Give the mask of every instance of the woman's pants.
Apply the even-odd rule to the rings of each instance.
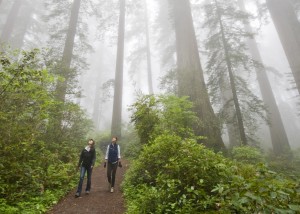
[[[115,177],[118,164],[118,162],[113,163],[109,163],[108,161],[107,171],[107,175],[108,181],[111,185],[111,187],[114,187],[115,181]]]
[[[83,183],[85,174],[87,171],[87,183],[85,192],[86,191],[90,191],[91,187],[91,179],[92,169],[91,167],[87,167],[81,166],[80,173],[80,178],[77,190],[77,193],[81,194],[82,188]]]

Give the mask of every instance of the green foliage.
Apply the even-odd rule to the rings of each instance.
[[[153,143],[149,146],[145,146],[138,159],[134,161],[126,176],[124,184],[124,193],[128,201],[128,213],[135,213],[134,208],[148,210],[149,213],[175,213],[179,210],[185,212],[200,211],[203,202],[208,203],[204,206],[209,207],[214,206],[214,201],[210,202],[204,200],[210,194],[211,188],[218,183],[223,181],[229,175],[226,166],[227,160],[221,156],[216,154],[200,145],[194,140],[182,140],[180,137],[171,135],[161,135],[155,139]],[[139,207],[138,204],[141,201],[145,201],[142,205],[148,204],[147,199],[151,199],[150,207]],[[145,195],[138,190],[141,188],[146,191]],[[195,209],[195,205],[200,207]],[[136,189],[139,191],[134,191]]]
[[[125,129],[123,129],[121,141],[122,158],[123,157],[125,157],[127,159],[133,159],[137,158],[140,153],[141,149],[142,149],[142,145],[139,138],[137,133],[133,126],[130,124],[128,124]]]
[[[0,130],[1,135],[0,140],[0,198],[4,198],[0,202],[0,213],[32,213],[34,209],[38,213],[42,213],[70,188],[74,186],[74,178],[77,182],[77,174],[76,167],[78,159],[79,149],[86,140],[85,137],[87,132],[91,127],[91,123],[86,117],[83,111],[76,105],[72,103],[60,103],[55,100],[53,94],[54,85],[58,77],[48,73],[44,66],[45,64],[37,50],[28,51],[2,52],[0,54]],[[63,114],[63,124],[60,126],[55,126],[54,112]]]
[[[208,82],[208,86],[213,104],[219,107],[218,114],[221,120],[226,124],[231,124],[238,129],[245,129],[245,133],[249,141],[256,142],[256,132],[259,128],[260,118],[267,122],[265,112],[266,110],[262,101],[251,89],[250,80],[254,78],[251,73],[256,69],[261,69],[261,64],[253,60],[249,54],[247,48],[246,41],[252,38],[254,35],[246,30],[245,25],[253,20],[253,16],[239,9],[235,0],[219,0],[205,3],[204,7],[206,18],[204,26],[208,31],[207,39],[205,42],[205,46],[208,56],[208,60],[206,66],[209,75]],[[245,127],[237,127],[236,123],[237,117],[237,104],[241,110],[243,125]],[[233,97],[233,93],[237,93],[237,98]],[[229,76],[232,71],[233,77]]]
[[[278,156],[274,156],[273,152],[272,154],[271,152],[267,157],[267,161],[268,165],[272,170],[285,175],[286,176],[290,177],[291,179],[298,180],[300,176],[300,148],[292,153]]]
[[[140,138],[142,144],[147,144],[151,139],[159,135],[164,132],[173,133],[180,136],[185,137],[193,136],[193,131],[192,126],[199,122],[195,114],[192,110],[193,106],[192,102],[189,101],[187,97],[165,96],[145,95],[138,98],[136,102],[130,108],[133,112],[131,119]]]
[[[237,173],[232,175],[231,182],[219,185],[211,192],[218,192],[217,196],[221,199],[219,205],[221,210],[227,210],[231,212],[244,213],[298,213],[300,210],[300,206],[298,206],[300,198],[299,191],[299,183],[293,181],[280,176],[263,165],[258,165],[255,167],[251,167],[254,173],[249,174],[249,166],[238,164]]]
[[[234,147],[231,152],[232,158],[237,161],[250,164],[256,164],[264,161],[264,159],[263,155],[259,149],[253,147],[247,146],[241,146],[239,147]]]
[[[100,150],[102,154],[105,154],[107,146],[111,141],[111,135],[110,131],[106,131],[104,132],[100,132],[102,133],[98,132],[92,133],[90,135],[95,137],[93,138],[96,142],[96,148]]]
[[[132,139],[134,140],[129,141],[127,144],[125,149],[123,153],[126,158],[129,159],[136,159],[140,153],[142,149],[142,145],[141,144],[137,139]]]
[[[178,136],[163,134],[155,138],[150,144],[146,145],[137,159],[133,161],[123,183],[124,194],[126,199],[127,209],[127,213],[213,213],[217,212],[224,213],[296,213],[300,211],[299,202],[300,198],[299,191],[299,184],[283,177],[269,170],[263,165],[259,165],[255,166],[247,164],[233,162],[226,158],[207,149],[202,145],[197,144],[195,139],[183,139]]]

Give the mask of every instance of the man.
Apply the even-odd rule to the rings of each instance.
[[[107,180],[108,178],[110,192],[112,193],[114,192],[115,178],[117,167],[122,167],[120,159],[121,159],[120,152],[120,147],[117,143],[117,137],[113,137],[112,140],[111,145],[110,143],[107,147],[105,158],[104,169],[107,165]]]

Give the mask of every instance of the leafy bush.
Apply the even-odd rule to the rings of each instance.
[[[269,167],[273,170],[279,173],[281,173],[295,180],[298,180],[300,176],[300,149],[293,151],[293,153],[284,155],[276,156],[272,153],[271,154],[267,156],[267,162]]]
[[[237,161],[245,163],[254,164],[262,162],[264,162],[264,158],[263,155],[260,150],[254,147],[246,146],[242,146],[238,147],[234,147],[232,150],[232,158]]]
[[[154,139],[150,144],[145,146],[139,157],[132,164],[126,175],[123,186],[127,207],[127,213],[212,213],[216,212],[225,213],[295,213],[300,211],[299,203],[300,198],[299,193],[299,185],[291,180],[285,179],[277,174],[267,169],[264,165],[256,166],[233,162],[219,154],[207,149],[202,145],[197,144],[195,140],[191,139],[183,139],[175,135],[162,134]]]
[[[79,153],[88,131],[91,127],[91,121],[87,119],[85,114],[78,105],[70,102],[61,103],[54,99],[54,87],[58,77],[49,73],[44,67],[45,63],[41,58],[37,50],[30,51],[17,51],[12,53],[4,52],[0,52],[0,131],[1,135],[0,140],[0,199],[0,213],[33,213],[29,210],[37,210],[36,212],[42,212],[56,201],[73,186],[75,179],[77,183],[77,173],[76,169]],[[58,123],[55,119],[54,115],[59,112],[63,117],[63,123]]]
[[[221,210],[227,210],[231,212],[242,213],[298,213],[300,209],[298,205],[300,201],[299,188],[299,184],[283,177],[270,170],[264,165],[259,165],[250,167],[251,165],[237,164],[237,170],[235,174],[232,174],[232,178],[228,183],[217,185],[211,192],[218,192],[217,196],[220,200],[219,205]],[[249,167],[254,173],[249,174]]]
[[[140,153],[142,149],[142,146],[140,142],[136,140],[132,140],[128,142],[127,143],[127,144],[123,154],[124,154],[124,157],[125,155],[127,159],[136,159]]]
[[[131,122],[133,123],[142,144],[146,144],[152,139],[164,132],[174,133],[179,136],[186,137],[193,136],[193,126],[199,121],[195,114],[192,110],[193,106],[192,102],[188,100],[188,97],[165,96],[161,95],[160,96],[150,95],[143,95],[131,106],[130,110],[134,112],[133,113],[131,118]]]
[[[136,161],[134,161],[126,176],[124,184],[125,195],[128,200],[128,213],[132,213],[136,212],[130,208],[134,207],[142,208],[137,205],[145,198],[151,197],[149,194],[145,195],[141,192],[134,191],[134,189],[149,188],[146,192],[158,192],[152,202],[150,203],[151,207],[144,208],[150,212],[163,213],[171,213],[182,208],[187,209],[190,205],[195,211],[195,205],[200,206],[200,201],[205,201],[206,196],[209,195],[212,187],[226,179],[229,172],[226,166],[227,160],[220,155],[218,155],[198,144],[193,140],[182,140],[180,137],[171,135],[161,135],[155,139],[151,146],[146,146]],[[207,203],[206,207],[215,206],[214,201]]]

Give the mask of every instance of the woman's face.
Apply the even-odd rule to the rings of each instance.
[[[92,147],[93,145],[93,141],[90,140],[88,143],[89,147]]]
[[[114,137],[112,139],[113,144],[114,143],[118,140]]]

